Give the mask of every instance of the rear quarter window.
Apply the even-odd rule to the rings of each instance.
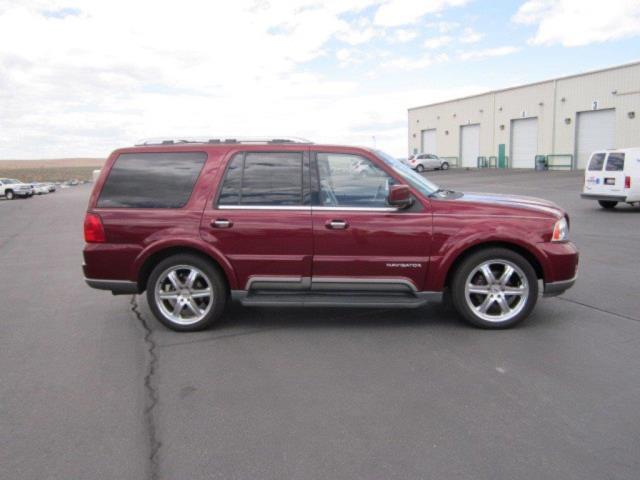
[[[605,171],[623,171],[624,169],[625,157],[625,153],[610,153],[608,157],[606,166]]]
[[[604,162],[605,157],[606,153],[596,153],[592,155],[592,156],[589,163],[588,168],[589,171],[598,171],[602,170]]]
[[[103,208],[181,208],[187,203],[191,195],[193,188],[206,160],[206,154],[202,152],[188,152],[184,153],[130,153],[120,155],[115,161],[98,199],[97,206]]]

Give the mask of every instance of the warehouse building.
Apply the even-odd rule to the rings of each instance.
[[[439,103],[412,108],[408,112],[409,134],[409,149],[411,153],[434,153],[441,157],[450,157],[450,163],[465,167],[534,168],[537,157],[553,169],[584,169],[593,150],[640,146],[640,98],[640,62],[494,91]]]

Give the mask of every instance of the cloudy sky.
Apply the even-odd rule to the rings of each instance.
[[[0,159],[106,156],[110,151],[145,137],[228,135],[296,135],[315,141],[377,146],[397,156],[407,155],[407,108],[493,89],[640,60],[640,0],[522,0],[518,1],[442,0],[253,0],[214,1],[108,0],[0,0]]]

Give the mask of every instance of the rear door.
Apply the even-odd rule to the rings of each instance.
[[[402,290],[422,290],[428,267],[431,238],[431,216],[418,201],[409,209],[400,211],[389,206],[386,201],[389,185],[400,182],[369,158],[361,154],[336,151],[312,151],[311,173],[313,189],[315,193],[313,213],[314,248],[312,290],[364,290],[381,289],[385,291]],[[365,174],[355,168],[361,161],[370,165]]]
[[[230,153],[225,171],[213,200],[204,212],[201,225],[201,236],[228,258],[235,271],[240,289],[297,289],[308,288],[311,274],[311,264],[313,244],[308,166],[309,162],[308,147],[297,148],[283,147],[282,151],[238,151]]]
[[[607,157],[603,174],[603,187],[609,195],[625,196],[625,175],[624,171],[625,167],[625,153],[619,152],[610,152]]]
[[[589,160],[585,172],[584,193],[591,194],[604,194],[605,192],[603,181],[603,171],[606,158],[606,152],[593,152]]]
[[[624,172],[625,160],[625,154],[621,152],[594,152],[591,157],[585,173],[585,181],[584,192],[589,194],[598,195],[604,195],[621,196],[626,195],[625,188],[625,176]]]

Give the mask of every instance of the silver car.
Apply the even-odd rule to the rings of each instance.
[[[418,172],[422,172],[426,170],[448,170],[450,166],[448,162],[445,160],[440,159],[437,155],[433,154],[424,153],[422,154],[418,154],[410,157],[408,162],[410,167]]]

